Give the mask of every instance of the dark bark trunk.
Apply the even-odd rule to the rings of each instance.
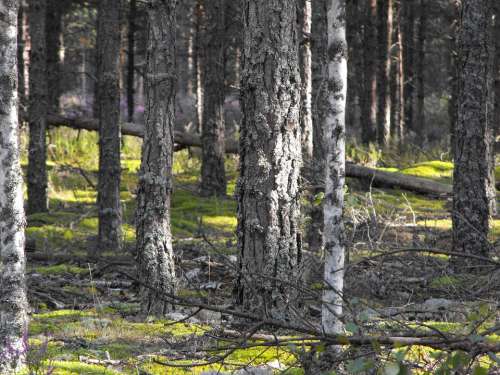
[[[417,94],[415,120],[417,142],[423,145],[426,139],[425,120],[425,74],[425,49],[426,27],[426,4],[425,0],[420,0],[419,11],[418,33],[416,51],[416,55],[417,59],[415,76],[416,80],[416,86]]]
[[[301,33],[300,40],[300,57],[301,79],[302,84],[301,91],[301,103],[300,116],[302,139],[302,153],[306,168],[312,159],[313,147],[312,102],[312,67],[311,38],[312,16],[311,12],[312,0],[300,0],[299,4]]]
[[[47,0],[47,9],[46,14],[47,18],[46,27],[47,61],[48,87],[48,108],[49,112],[55,113],[59,112],[61,89],[60,85],[61,79],[61,71],[60,52],[62,45],[62,23],[63,9],[60,1],[56,0]]]
[[[31,0],[29,3],[29,23],[31,42],[29,83],[30,87],[29,100],[29,140],[28,175],[27,179],[28,185],[28,213],[44,212],[48,210],[47,189],[47,181],[46,160],[47,156],[46,145],[46,134],[48,105],[47,68],[47,57],[45,33],[46,21],[46,0]]]
[[[466,0],[462,3],[461,22],[461,28],[459,34],[460,69],[458,73],[459,81],[458,113],[455,137],[456,142],[455,151],[455,163],[453,183],[453,210],[452,214],[453,232],[453,251],[485,256],[489,256],[491,246],[488,241],[489,221],[490,174],[489,169],[490,141],[487,117],[488,95],[488,60],[489,48],[488,37],[491,14],[488,0]],[[455,266],[459,269],[470,263],[470,259],[455,257],[453,261]]]
[[[128,48],[127,75],[127,114],[129,122],[133,122],[135,107],[134,99],[135,87],[134,89],[135,79],[135,37],[136,27],[137,5],[137,0],[130,0],[129,14],[128,25]]]
[[[390,97],[390,72],[391,68],[390,53],[392,42],[392,4],[393,0],[378,0],[377,6],[378,36],[378,63],[377,86],[378,101],[377,112],[377,139],[380,147],[385,147],[389,145],[390,141],[390,110],[391,106]]]
[[[401,19],[401,3],[397,0],[394,4],[395,25],[393,28],[393,39],[394,43],[391,63],[392,61],[391,72],[391,138],[397,141],[398,145],[401,146],[403,141],[404,109],[403,87],[404,83],[404,78],[402,50]]]
[[[224,162],[225,153],[224,149],[225,135],[224,109],[225,91],[225,50],[226,46],[225,27],[225,16],[226,0],[210,0],[205,2],[205,28],[203,36],[203,64],[204,71],[202,75],[205,101],[203,106],[202,147],[201,192],[202,196],[226,196],[226,180]]]
[[[176,64],[175,37],[175,8],[176,0],[149,0],[145,3],[148,18],[146,100],[145,110],[146,128],[142,151],[142,156],[137,199],[136,223],[137,227],[137,257],[139,277],[144,286],[142,292],[142,312],[161,315],[165,313],[169,307],[160,296],[162,293],[173,293],[175,289],[175,273],[170,222],[170,203],[173,184],[172,179],[173,138],[175,112]]]
[[[459,30],[459,16],[460,10],[457,2],[452,4],[450,11],[451,16],[449,22],[450,37],[448,38],[449,46],[448,68],[449,74],[449,91],[450,93],[448,105],[448,111],[450,131],[450,149],[451,155],[454,155],[455,139],[455,131],[457,118],[458,82],[458,57],[457,46],[458,48],[457,34]]]
[[[97,203],[99,212],[98,251],[113,250],[120,250],[122,243],[122,234],[121,230],[122,218],[120,199],[120,179],[121,175],[120,156],[121,137],[120,120],[120,91],[119,87],[121,31],[120,29],[121,3],[111,0],[104,0],[99,2],[98,15],[97,44],[98,49],[97,96],[97,108],[99,123],[99,174]]]
[[[17,37],[18,1],[0,1],[0,14],[0,76],[0,164],[0,238],[1,247],[0,256],[0,374],[15,374],[20,373],[25,360],[26,352],[25,338],[27,337],[27,304],[25,282],[25,275],[24,232],[25,220],[23,206],[23,199],[22,174],[20,164],[20,152],[18,144],[19,133],[17,102]]]
[[[361,136],[363,144],[368,144],[376,141],[377,101],[377,57],[375,48],[363,48],[364,80],[364,87],[362,95],[360,99],[361,105],[362,132]],[[365,46],[373,46],[377,45],[377,27],[376,23],[377,11],[377,0],[367,0],[365,19],[364,34],[364,42]]]
[[[415,9],[414,0],[409,1],[405,1],[402,3],[404,14],[403,20],[404,24],[403,31],[403,54],[405,78],[404,92],[405,120],[405,130],[410,131],[414,131],[413,117],[414,101],[414,52],[415,46],[414,37]]]
[[[277,318],[291,318],[291,308],[299,303],[294,285],[301,282],[298,276],[301,256],[299,179],[301,166],[301,137],[299,116],[300,98],[300,76],[298,60],[298,32],[296,4],[287,0],[244,0],[244,46],[242,54],[242,96],[243,120],[240,138],[240,175],[238,189],[238,240],[240,274],[237,280],[236,300],[243,308]]]

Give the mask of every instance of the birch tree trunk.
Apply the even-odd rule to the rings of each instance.
[[[242,99],[243,119],[240,138],[240,175],[238,185],[238,240],[240,273],[236,284],[236,302],[249,310],[278,319],[290,319],[293,313],[291,307],[298,304],[297,290],[292,286],[300,282],[298,274],[301,255],[299,176],[302,162],[301,153],[301,136],[299,116],[300,104],[300,76],[298,60],[298,35],[296,3],[288,0],[244,0],[244,30],[242,82]]]
[[[488,126],[488,62],[489,50],[488,35],[490,27],[491,10],[489,0],[464,0],[462,4],[461,21],[461,28],[459,34],[459,50],[460,58],[458,77],[459,81],[458,114],[455,136],[455,163],[453,181],[453,210],[452,214],[453,232],[453,245],[454,251],[484,256],[488,256],[490,251],[490,245],[487,238],[489,227],[489,208],[490,186],[489,159],[491,145]],[[458,269],[465,266],[472,260],[456,257],[452,261]]]
[[[29,25],[31,41],[29,73],[29,130],[29,147],[27,181],[28,189],[28,213],[44,212],[48,210],[47,187],[47,179],[46,160],[47,156],[46,143],[46,137],[48,102],[47,71],[46,60],[47,60],[45,32],[46,24],[46,0],[30,0],[29,5]]]
[[[159,296],[164,292],[173,293],[175,288],[175,273],[170,220],[170,203],[173,184],[172,179],[173,137],[175,113],[176,62],[175,39],[175,20],[176,0],[148,0],[146,4],[148,32],[147,37],[145,128],[145,134],[142,149],[142,156],[137,197],[136,224],[137,242],[137,258],[139,278],[144,285],[141,292],[142,300],[143,313],[164,314],[169,307]]]
[[[313,136],[312,113],[312,65],[311,42],[312,12],[311,6],[312,0],[300,0],[299,6],[300,8],[300,23],[302,31],[300,47],[300,56],[301,78],[302,85],[301,90],[301,105],[300,116],[302,139],[302,153],[305,163],[310,163],[312,159],[313,149]]]
[[[205,7],[205,29],[202,37],[204,41],[203,46],[203,67],[204,71],[202,75],[204,92],[202,139],[201,195],[206,196],[225,196],[227,186],[224,166],[225,150],[225,132],[224,111],[225,89],[225,53],[226,45],[225,30],[226,24],[225,20],[226,0],[209,0],[204,3]]]
[[[23,192],[18,141],[17,52],[17,37],[18,1],[6,0],[0,0],[0,68],[0,162],[2,166],[0,170],[0,321],[0,374],[18,373],[22,366],[26,352],[25,341],[27,333],[27,303],[25,287],[25,280],[24,231],[25,221],[23,205]]]
[[[341,333],[342,323],[337,317],[342,314],[342,299],[344,271],[344,246],[345,239],[343,221],[344,191],[345,179],[345,114],[347,83],[347,54],[345,4],[345,0],[330,0],[328,6],[328,51],[335,51],[329,55],[329,91],[330,112],[327,118],[327,128],[325,132],[327,143],[326,180],[324,204],[324,229],[325,263],[324,277],[325,287],[323,295],[322,318],[322,326],[325,333],[332,334]]]
[[[98,59],[97,86],[97,108],[99,123],[99,172],[97,201],[99,213],[98,246],[99,251],[109,250],[116,251],[121,249],[122,243],[122,216],[120,200],[120,180],[121,176],[120,153],[121,140],[120,117],[120,92],[119,85],[120,63],[120,48],[121,32],[120,28],[121,6],[121,1],[107,0],[99,1],[97,36]]]

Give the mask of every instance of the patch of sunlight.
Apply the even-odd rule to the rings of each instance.
[[[89,270],[86,268],[65,264],[58,264],[60,265],[45,266],[41,266],[33,268],[35,272],[43,275],[62,275],[66,274],[81,275],[88,274]]]
[[[51,361],[49,365],[55,369],[51,374],[58,375],[79,375],[83,374],[90,375],[120,375],[124,373],[114,370],[110,369],[104,366],[94,365],[90,364],[86,364],[79,361]]]
[[[127,224],[123,224],[122,226],[122,230],[125,242],[134,242],[136,238],[136,233],[135,228],[133,225]]]
[[[237,224],[237,220],[235,216],[202,216],[202,223],[210,226],[222,231],[229,232],[233,232],[236,228]]]
[[[432,228],[440,230],[451,230],[452,226],[451,219],[429,219],[425,220],[417,221],[417,225],[428,228]],[[500,235],[500,219],[494,219],[490,221],[490,236],[497,239]]]

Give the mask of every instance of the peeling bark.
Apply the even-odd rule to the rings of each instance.
[[[172,178],[172,170],[176,80],[175,21],[176,0],[147,0],[146,5],[147,18],[146,97],[145,114],[146,124],[143,145],[137,197],[136,224],[137,242],[137,258],[139,278],[143,284],[150,287],[142,287],[142,312],[159,315],[164,314],[169,307],[162,298],[157,297],[163,292],[173,293],[175,289],[175,273],[170,220],[170,203],[173,185]]]
[[[17,33],[18,1],[12,0],[0,0],[0,68],[0,161],[1,165],[0,172],[0,374],[18,373],[22,366],[25,359],[26,349],[25,340],[27,333],[27,303],[25,285],[24,227],[25,223],[23,204],[23,193],[18,140],[17,51]]]

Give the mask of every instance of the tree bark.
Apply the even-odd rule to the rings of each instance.
[[[299,4],[300,14],[301,35],[300,40],[300,57],[301,79],[302,84],[301,89],[301,99],[300,118],[302,138],[302,155],[307,168],[312,159],[313,149],[312,100],[312,61],[311,42],[312,20],[312,0],[300,0]]]
[[[402,5],[404,14],[403,21],[404,19],[403,36],[403,53],[405,77],[404,94],[404,104],[405,108],[404,112],[405,116],[405,129],[408,130],[414,131],[413,117],[414,101],[414,52],[415,46],[414,37],[415,9],[414,0],[410,1],[403,1]]]
[[[416,80],[417,97],[416,106],[415,127],[417,138],[417,142],[423,145],[426,137],[425,122],[425,49],[426,27],[426,4],[425,0],[420,0],[419,9],[419,19],[418,26],[417,47]]]
[[[457,118],[457,114],[458,110],[457,106],[458,94],[458,57],[457,46],[458,48],[457,34],[459,30],[459,19],[460,7],[457,2],[451,4],[450,11],[451,16],[449,20],[449,56],[448,60],[449,80],[449,91],[450,93],[448,105],[448,111],[450,130],[450,149],[451,155],[454,155],[455,139],[455,133]]]
[[[0,0],[0,68],[0,162],[2,166],[0,170],[0,324],[0,373],[5,374],[19,373],[24,362],[27,349],[25,343],[27,335],[27,302],[25,286],[25,278],[24,231],[25,221],[23,205],[23,198],[22,175],[20,164],[20,153],[18,143],[18,139],[17,62],[17,37],[18,1]]]
[[[159,291],[173,293],[175,289],[175,273],[170,220],[170,205],[173,183],[172,179],[173,137],[175,110],[176,64],[175,35],[175,20],[176,0],[147,0],[146,7],[148,21],[146,95],[146,128],[142,151],[142,156],[137,199],[136,223],[137,227],[137,257],[139,276],[142,283]],[[143,313],[164,314],[169,306],[150,288],[144,287],[141,291]]]
[[[197,130],[200,135],[202,131],[203,117],[204,96],[203,87],[203,79],[202,74],[203,68],[202,53],[201,49],[202,47],[203,25],[204,11],[203,0],[196,0],[194,11],[195,26],[194,47],[194,55],[196,91],[197,126]]]
[[[46,141],[47,114],[48,108],[47,66],[46,65],[47,57],[45,33],[46,23],[46,0],[30,0],[29,5],[29,24],[31,41],[29,83],[30,87],[29,100],[29,147],[27,181],[28,183],[28,213],[44,212],[48,210],[46,158],[47,158]]]
[[[18,99],[19,107],[20,111],[25,110],[26,102],[25,71],[24,73],[25,64],[24,57],[25,50],[24,29],[24,22],[25,14],[24,7],[21,2],[19,6],[17,25],[18,29],[17,34],[17,60],[18,82]],[[21,120],[18,122],[21,123]]]
[[[390,110],[391,106],[390,87],[390,75],[391,67],[390,52],[392,44],[392,4],[393,0],[378,0],[377,6],[378,36],[378,63],[377,86],[378,101],[377,118],[378,131],[377,136],[379,146],[384,147],[388,146],[390,142]]]
[[[460,69],[458,73],[459,81],[458,114],[455,136],[455,160],[453,190],[453,210],[452,214],[453,232],[453,251],[489,257],[490,245],[487,238],[489,229],[489,216],[490,178],[489,167],[490,141],[487,117],[488,97],[488,59],[489,49],[488,36],[491,14],[488,0],[464,0],[462,4],[461,21],[461,28],[459,34]],[[455,257],[453,261],[455,267],[460,269],[470,263],[470,259]]]
[[[120,200],[120,179],[121,175],[120,154],[121,139],[120,118],[120,94],[119,83],[120,65],[119,61],[121,32],[120,27],[121,3],[113,0],[104,0],[99,2],[98,13],[97,43],[98,51],[97,94],[98,99],[97,108],[99,123],[99,167],[98,194],[97,198],[99,223],[98,236],[98,251],[112,250],[113,251],[120,250],[122,245],[122,216]]]
[[[135,87],[134,89],[135,77],[135,36],[136,28],[137,6],[137,0],[130,0],[128,23],[128,46],[127,57],[128,55],[127,64],[127,114],[129,122],[133,122],[135,107],[134,99]]]
[[[347,59],[346,22],[345,15],[346,7],[345,0],[330,0],[328,4],[328,51],[335,51],[335,53],[330,53],[328,69],[329,75],[329,101],[331,110],[327,118],[327,126],[326,133],[327,145],[326,176],[324,206],[324,231],[325,261],[324,278],[325,288],[323,294],[322,317],[322,327],[324,332],[328,334],[337,334],[342,331],[343,325],[339,318],[342,313],[343,296],[345,238],[343,220],[345,173],[345,113],[347,86]]]
[[[400,148],[402,146],[404,139],[404,99],[403,95],[404,77],[403,62],[402,45],[401,22],[401,3],[397,0],[394,4],[395,24],[393,30],[394,50],[392,55],[391,80],[391,138],[398,141],[397,142]]]
[[[60,84],[61,80],[61,67],[60,54],[62,38],[62,26],[63,8],[60,0],[47,0],[46,21],[47,64],[48,84],[48,111],[54,113],[58,113],[59,109],[61,90]]]
[[[239,272],[236,288],[236,302],[244,308],[266,316],[272,316],[280,319],[292,317],[292,307],[299,304],[297,290],[293,286],[300,282],[298,274],[301,256],[299,180],[301,165],[301,138],[299,114],[300,106],[300,76],[298,60],[298,34],[296,4],[287,0],[244,0],[244,38],[242,80],[242,96],[243,120],[240,138],[240,175],[238,189],[238,224]]]
[[[203,79],[204,94],[202,138],[201,195],[206,196],[225,196],[227,186],[224,163],[225,153],[224,147],[225,137],[224,107],[225,93],[225,56],[226,42],[225,29],[226,25],[225,16],[226,0],[209,0],[204,3],[205,7],[205,28],[203,36],[204,40],[203,47],[203,65],[204,71],[202,75]]]

